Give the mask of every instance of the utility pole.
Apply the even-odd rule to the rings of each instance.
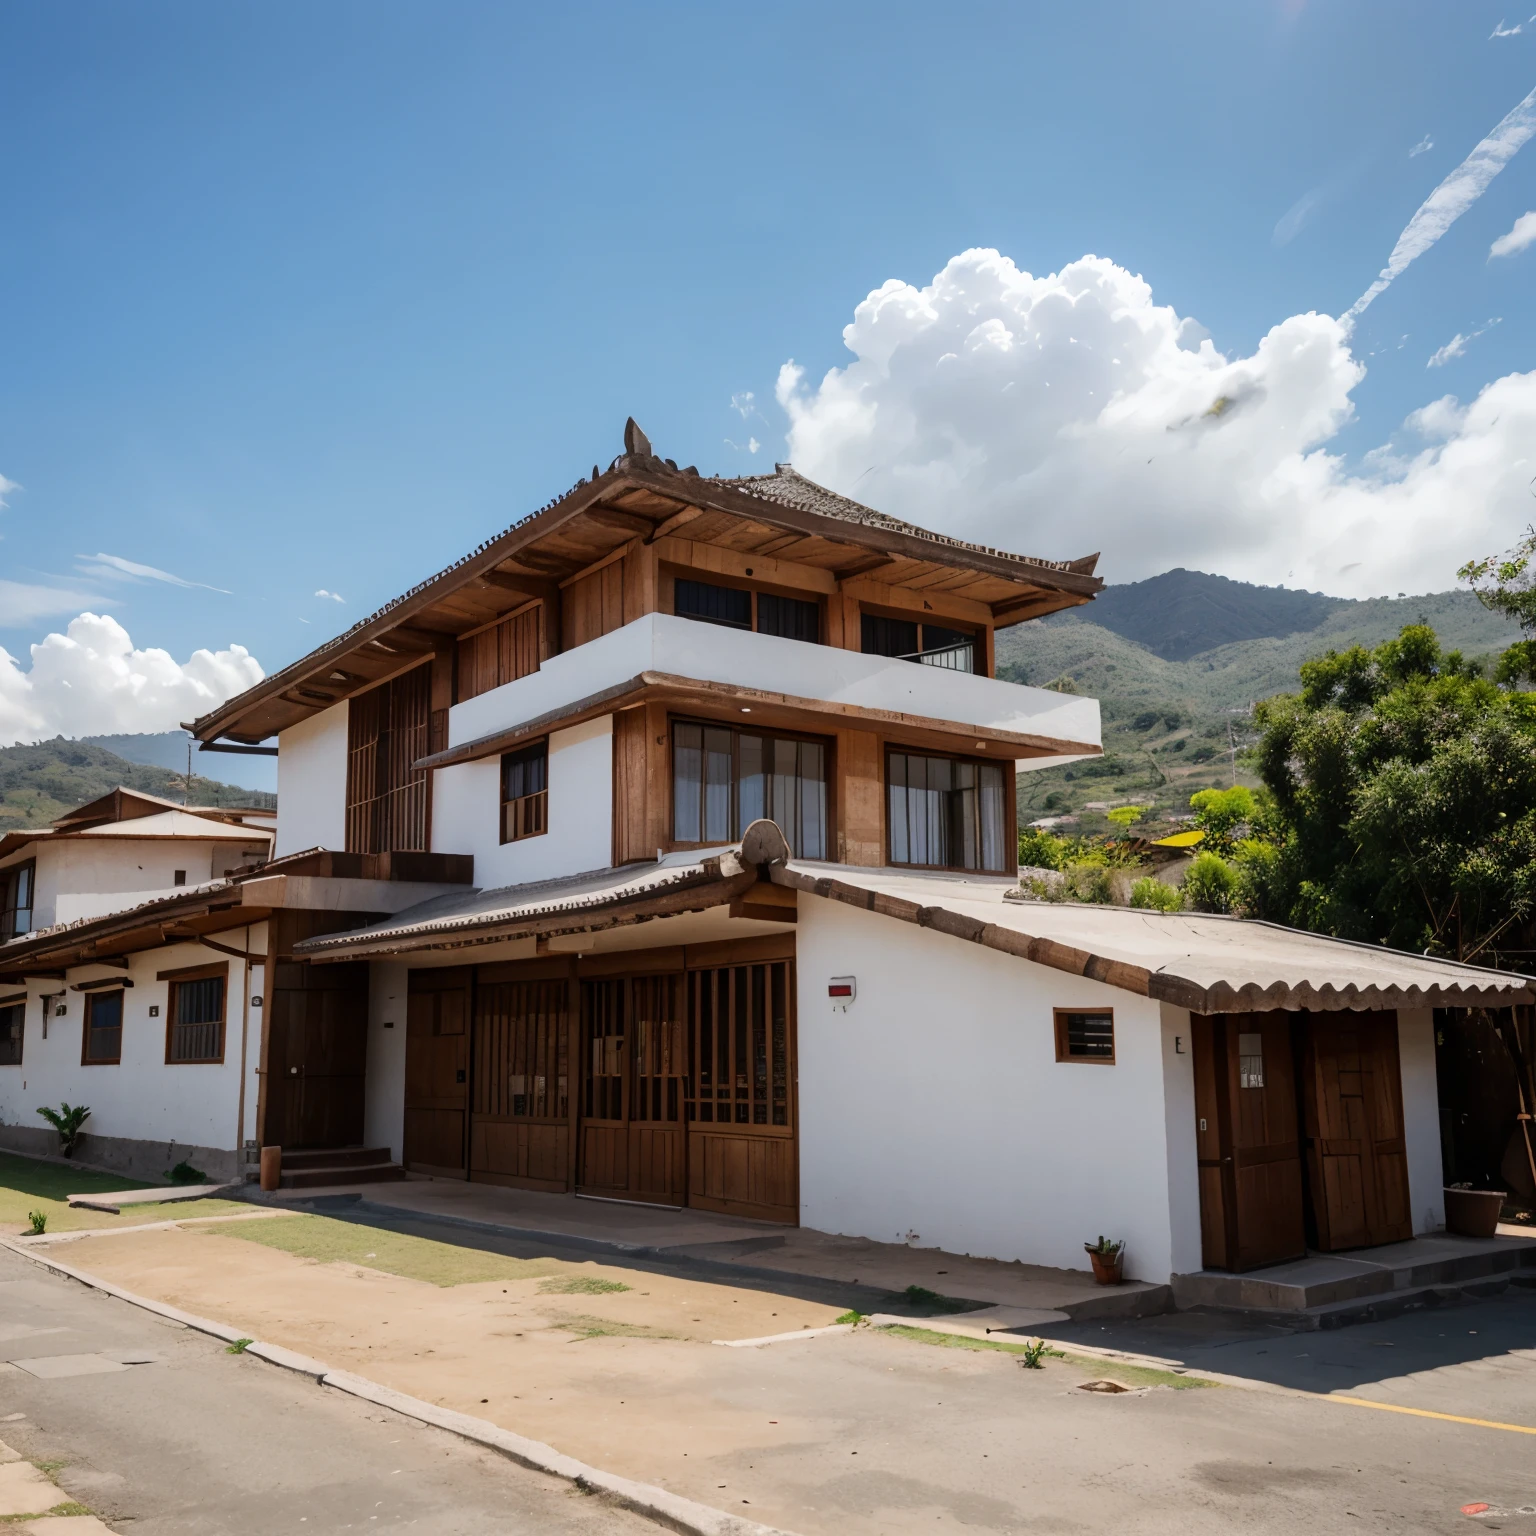
[[[1231,781],[1232,787],[1236,788],[1236,778],[1235,759],[1236,751],[1235,738],[1230,717],[1228,723]]]

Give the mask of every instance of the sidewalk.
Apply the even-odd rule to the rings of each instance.
[[[938,1249],[879,1242],[692,1210],[535,1192],[414,1175],[405,1181],[261,1194],[247,1187],[246,1198],[291,1209],[336,1209],[337,1199],[348,1199],[347,1214],[363,1219],[408,1217],[515,1238],[549,1240],[601,1254],[691,1261],[743,1279],[801,1280],[857,1286],[897,1294],[914,1287],[963,1303],[971,1320],[997,1327],[1034,1328],[1048,1322],[1137,1317],[1161,1313],[1171,1305],[1170,1287],[1130,1280],[1117,1287],[1098,1287],[1088,1271],[1063,1270],[946,1253]]]
[[[23,1458],[5,1442],[0,1441],[0,1520],[5,1530],[17,1532],[22,1536],[113,1536],[108,1527],[65,1494],[45,1472]]]

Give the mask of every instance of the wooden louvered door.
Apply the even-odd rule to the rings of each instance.
[[[1203,1260],[1205,1267],[1241,1271],[1302,1256],[1306,1249],[1301,1153],[1289,1013],[1269,1012],[1191,1017],[1196,1104]]]
[[[1412,1235],[1396,1013],[1338,1011],[1307,1016],[1303,1057],[1308,1171],[1319,1249],[1333,1251],[1408,1240]]]
[[[798,1166],[795,1124],[794,962],[782,960],[689,971],[688,1202],[691,1206],[773,1221],[798,1221]]]
[[[677,973],[652,976],[595,980],[582,983],[582,1077],[578,1193],[680,1206],[685,1200],[685,1140],[683,1122],[685,1029],[683,977]]]
[[[473,1180],[534,1189],[560,1191],[567,1190],[571,1149],[569,981],[559,979],[477,985],[474,1012],[474,1059],[470,1135],[470,1175]]]

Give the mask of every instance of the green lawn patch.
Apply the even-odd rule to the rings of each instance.
[[[547,1279],[538,1287],[541,1294],[614,1294],[630,1291],[631,1287],[621,1282],[605,1278],[589,1276],[571,1276]]]
[[[1052,1348],[1048,1353],[1066,1363],[1090,1371],[1093,1377],[1114,1379],[1128,1386],[1164,1386],[1176,1389],[1193,1389],[1217,1386],[1214,1382],[1165,1370],[1095,1357],[1080,1356]],[[881,1325],[878,1332],[938,1347],[1023,1355],[1032,1347],[1027,1343],[977,1338],[906,1325]]]
[[[174,1218],[242,1211],[250,1208],[239,1201],[208,1200],[183,1203],[170,1207],[158,1203],[127,1208],[120,1217],[98,1211],[70,1208],[66,1201],[69,1194],[95,1194],[163,1187],[143,1180],[0,1152],[0,1232],[19,1234],[32,1230],[31,1212],[44,1215],[47,1233],[135,1225]]]
[[[310,1214],[295,1214],[265,1220],[214,1225],[198,1229],[207,1235],[253,1242],[321,1263],[349,1263],[444,1287],[501,1280],[520,1280],[560,1273],[559,1261],[542,1259],[525,1260]]]
[[[619,1337],[653,1339],[673,1339],[679,1336],[659,1328],[578,1314],[551,1315],[551,1325],[559,1330],[573,1333],[580,1340],[602,1337]]]

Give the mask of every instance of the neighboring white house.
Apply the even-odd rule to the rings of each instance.
[[[53,1032],[0,1071],[0,1135],[19,1146],[37,1088],[93,1104],[91,1154],[146,1168],[172,1140],[236,1168],[252,1143],[337,1151],[362,1144],[423,1174],[698,1208],[1057,1266],[1083,1267],[1084,1239],[1124,1237],[1132,1274],[1156,1281],[1203,1266],[1244,1270],[1303,1252],[1392,1242],[1442,1222],[1430,1009],[1536,1000],[1532,980],[1223,919],[1017,900],[1016,775],[1101,751],[1097,702],[997,677],[995,630],[1093,599],[1095,558],[1053,563],[974,546],[883,517],[779,467],[773,475],[715,481],[656,458],[631,423],[624,457],[435,577],[190,727],[205,743],[279,741],[280,810],[273,863],[135,908],[0,945],[0,979]],[[118,1063],[92,1060],[93,1010],[116,1021]],[[195,1016],[217,989],[182,991],[223,968],[219,1038]],[[178,1029],[208,1055],[199,1066],[174,1061]]]

